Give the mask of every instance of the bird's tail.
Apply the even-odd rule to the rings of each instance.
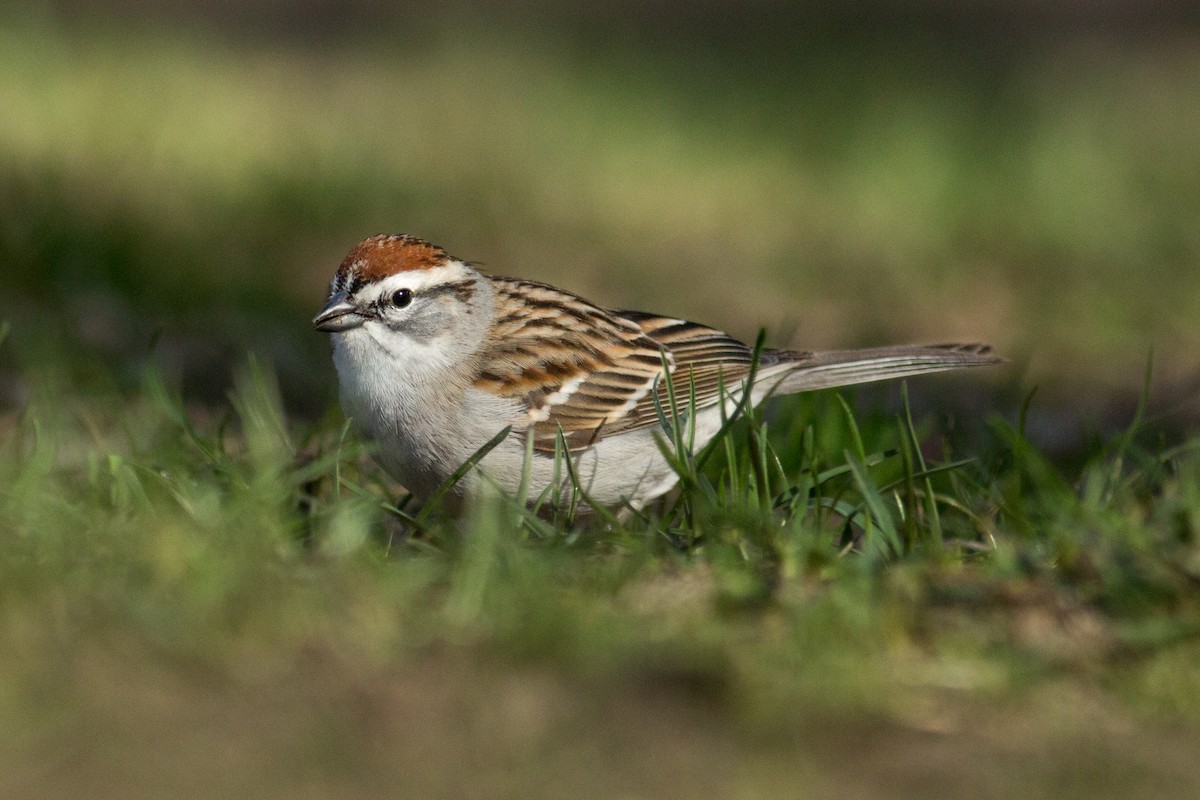
[[[990,346],[983,344],[944,344],[927,346],[907,345],[876,348],[808,353],[785,351],[768,351],[764,354],[761,375],[770,392],[779,395],[850,385],[976,366],[1001,364],[1006,360],[994,354]]]

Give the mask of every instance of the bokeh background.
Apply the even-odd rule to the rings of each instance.
[[[233,368],[252,350],[278,370],[289,410],[316,417],[335,402],[326,341],[307,327],[334,267],[357,240],[377,232],[413,232],[492,270],[560,283],[604,304],[655,309],[701,320],[749,338],[766,325],[771,344],[809,349],[914,341],[987,340],[1013,359],[1013,367],[976,380],[1005,409],[1036,385],[1035,433],[1052,444],[1064,429],[1124,424],[1153,348],[1155,409],[1186,427],[1196,420],[1200,364],[1200,16],[1189,2],[890,2],[516,2],[185,2],[70,0],[48,4],[6,3],[0,14],[0,317],[11,322],[10,340],[0,352],[0,406],[12,412],[43,385],[82,393],[133,384],[151,361],[176,378],[192,403],[223,404]]]
[[[1178,441],[1200,426],[1200,10],[1185,0],[826,0],[619,0],[605,3],[220,0],[3,0],[0,6],[0,420],[0,526],[0,795],[7,797],[863,797],[1193,797],[1198,778],[1197,473]],[[398,556],[381,534],[379,472],[335,447],[341,424],[327,339],[309,327],[334,268],[352,244],[375,232],[415,233],[496,271],[559,283],[603,304],[656,309],[800,349],[962,339],[992,341],[1011,366],[910,383],[918,422],[940,408],[970,423],[929,425],[936,438],[1000,432],[1036,386],[1027,428],[1037,448],[995,442],[951,450],[982,465],[945,474],[982,541],[899,556],[887,569],[797,536],[785,554],[740,551],[760,520],[722,522],[696,555],[625,536],[510,541],[484,513],[473,537],[416,541]],[[267,378],[245,367],[249,355],[276,373],[301,459],[281,450]],[[1149,420],[1107,451],[1092,446],[1129,425],[1153,350]],[[894,384],[856,393],[874,412],[899,396]],[[864,430],[894,430],[887,414],[871,413]]]

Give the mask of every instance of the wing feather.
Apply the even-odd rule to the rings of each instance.
[[[538,452],[554,452],[560,429],[569,449],[585,449],[600,437],[628,429],[635,421],[629,412],[650,395],[663,372],[664,358],[670,363],[670,354],[633,321],[596,306],[572,294],[540,283],[513,279],[492,278],[498,310],[494,343],[481,359],[489,366],[474,383],[477,387],[504,396],[522,399],[527,408],[528,431]]]
[[[498,308],[492,347],[481,356],[487,366],[474,383],[480,389],[521,400],[528,416],[523,427],[537,452],[554,453],[560,431],[569,451],[584,450],[606,436],[659,424],[657,406],[668,407],[668,381],[680,411],[709,408],[729,396],[738,396],[752,370],[753,348],[723,332],[692,322],[643,312],[602,309],[568,292],[528,280],[491,278]],[[822,353],[764,350],[759,374],[768,388],[787,393],[1001,362],[985,345],[906,346]]]

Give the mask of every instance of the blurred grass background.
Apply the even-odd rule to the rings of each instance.
[[[951,789],[998,797],[1190,796],[1197,782],[1197,474],[1168,444],[1197,429],[1200,407],[1200,24],[1191,3],[947,2],[618,2],[591,8],[545,3],[186,3],[73,0],[0,9],[0,320],[10,324],[0,360],[0,529],[6,536],[0,567],[0,793],[12,796],[356,796],[553,797],[925,797]],[[1015,360],[1011,368],[911,387],[918,409],[1015,419],[1021,395],[1039,386],[1028,431],[1051,454],[1095,453],[1090,433],[1127,424],[1153,347],[1153,450],[1119,449],[1071,484],[1036,462],[1004,473],[990,449],[957,451],[996,471],[995,485],[973,486],[974,470],[949,476],[973,504],[958,522],[1005,517],[996,504],[1040,506],[1036,532],[997,531],[986,559],[919,551],[878,572],[861,557],[834,558],[797,533],[794,569],[760,597],[772,555],[737,556],[735,519],[698,555],[619,538],[525,543],[499,535],[398,557],[372,548],[370,499],[299,491],[310,469],[259,429],[316,429],[323,444],[339,425],[327,339],[308,328],[334,266],[357,240],[380,231],[419,234],[495,271],[556,282],[604,304],[657,309],[799,349],[962,339],[989,341]],[[248,350],[278,375],[289,425],[245,375],[229,400]],[[821,438],[847,439],[839,409],[818,397],[786,432],[817,418]],[[870,449],[895,446],[887,413],[863,422]],[[144,377],[152,364],[181,392],[184,414]]]
[[[224,5],[75,3],[5,8],[0,21],[0,256],[6,276],[0,312],[14,324],[0,395],[10,408],[29,390],[18,374],[66,365],[74,375],[135,374],[152,348],[198,400],[222,399],[238,353],[251,346],[279,365],[289,403],[315,413],[333,399],[323,338],[302,332],[333,268],[353,242],[378,231],[414,232],[494,270],[561,283],[605,304],[659,309],[721,326],[750,339],[765,324],[774,344],[810,348],[908,341],[988,340],[1015,359],[1012,379],[1076,410],[1128,405],[1153,346],[1160,401],[1169,405],[1197,394],[1200,325],[1200,41],[1183,5],[1111,3],[1089,10],[1070,4],[924,4],[914,12],[889,3],[793,7],[787,4],[620,4],[587,10],[548,4],[458,4],[444,10],[359,2],[337,12],[321,3]]]

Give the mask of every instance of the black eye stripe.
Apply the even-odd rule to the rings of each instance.
[[[443,295],[452,294],[461,302],[467,303],[472,299],[475,289],[475,282],[469,279],[433,286],[422,291],[422,296],[432,299]]]

